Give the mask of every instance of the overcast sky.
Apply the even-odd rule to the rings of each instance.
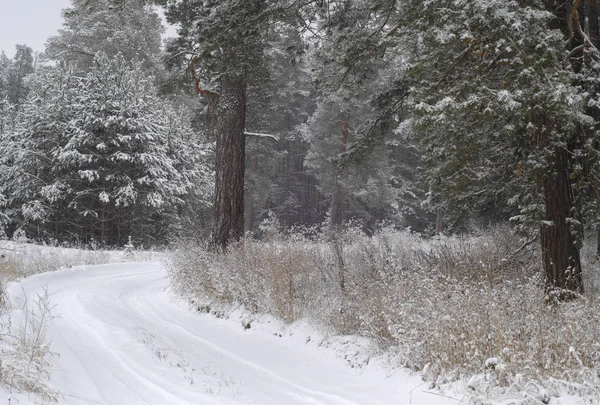
[[[70,0],[0,0],[0,51],[4,50],[9,57],[14,57],[15,44],[24,44],[28,45],[38,52],[43,51],[45,42],[47,38],[55,33],[62,25],[61,9],[70,5]]]
[[[25,44],[31,47],[37,52],[42,52],[47,38],[55,33],[61,27],[62,23],[61,10],[71,4],[71,0],[0,0],[0,51],[5,51],[8,57],[13,58],[16,44]],[[174,36],[174,30],[172,28],[167,31],[167,35]]]

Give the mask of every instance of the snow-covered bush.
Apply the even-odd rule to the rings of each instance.
[[[327,291],[323,288],[326,283],[331,290],[331,284],[324,280],[315,280],[325,269],[319,270],[326,257],[316,244],[305,243],[283,243],[279,240],[268,243],[259,243],[247,239],[234,246],[225,255],[212,251],[206,247],[182,246],[175,254],[171,268],[171,276],[175,285],[180,293],[194,299],[200,310],[208,308],[211,304],[237,302],[244,304],[249,310],[259,313],[270,313],[290,322],[313,315],[317,308],[311,309],[312,305],[322,300]],[[331,294],[332,298],[339,294]]]
[[[157,251],[148,251],[134,248],[129,254],[121,250],[110,250],[95,248],[91,245],[70,248],[62,247],[53,247],[45,245],[25,244],[16,244],[9,242],[0,262],[0,280],[3,276],[6,281],[15,281],[21,277],[77,266],[103,264],[130,261],[140,262],[145,261],[161,261],[165,254]]]
[[[570,303],[549,304],[545,298],[539,255],[535,249],[517,238],[507,228],[499,228],[471,237],[424,240],[410,234],[384,230],[370,238],[353,232],[322,236],[320,241],[303,240],[297,234],[263,242],[246,239],[221,253],[193,245],[182,246],[174,256],[171,271],[174,286],[201,311],[221,311],[227,303],[243,304],[250,311],[273,314],[289,322],[305,317],[340,334],[357,334],[369,337],[402,365],[421,372],[428,381],[438,385],[477,375],[484,379],[468,388],[476,395],[490,395],[512,390],[530,393],[530,397],[543,396],[546,388],[564,384],[575,384],[580,392],[598,396],[600,384],[600,297],[592,293]]]

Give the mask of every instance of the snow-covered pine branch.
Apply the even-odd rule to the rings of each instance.
[[[245,131],[244,133],[246,136],[250,136],[262,138],[269,138],[275,141],[275,142],[279,142],[280,139],[275,135],[271,134],[262,133],[258,133]]]

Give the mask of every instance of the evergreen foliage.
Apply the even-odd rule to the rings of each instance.
[[[1,145],[6,152],[3,172],[5,192],[10,198],[7,214],[15,226],[25,227],[32,237],[89,242],[92,238],[108,244],[125,244],[131,235],[136,241],[153,244],[161,243],[177,232],[180,222],[177,214],[190,192],[204,180],[199,160],[202,150],[193,142],[183,141],[190,130],[179,121],[173,122],[169,111],[158,97],[150,79],[138,65],[131,67],[122,56],[111,59],[100,53],[95,60],[95,68],[84,78],[75,77],[68,71],[50,68],[45,74],[31,78],[32,93],[19,114],[17,128]]]
[[[6,96],[11,104],[12,104],[18,108],[22,103],[26,97],[28,89],[25,83],[25,77],[34,72],[34,59],[33,50],[29,47],[25,45],[16,45],[16,54],[12,61],[6,65],[7,61],[5,56],[0,64],[5,65],[4,81],[5,79]]]
[[[145,0],[72,0],[72,6],[63,10],[63,28],[55,35],[49,38],[46,45],[46,56],[53,60],[66,64],[77,72],[88,72],[93,66],[93,59],[101,51],[111,58],[120,54],[128,61],[141,63],[142,67],[154,74],[159,66],[159,58],[161,41],[160,37],[164,29],[158,15]]]
[[[206,221],[212,202],[212,246],[224,247],[266,219],[284,226],[334,224],[359,218],[370,231],[382,220],[428,233],[463,232],[511,220],[523,235],[540,238],[548,292],[556,288],[582,292],[579,250],[585,231],[599,226],[600,174],[599,107],[600,26],[596,1],[555,2],[510,0],[470,1],[341,0],[337,1],[212,0],[75,0],[64,12],[64,28],[48,40],[46,55],[53,63],[36,66],[31,49],[20,45],[13,61],[0,54],[0,118],[3,212],[10,221],[9,234],[19,226],[38,238],[97,239],[121,245],[129,234],[148,242],[165,239],[167,234],[209,234]],[[168,22],[177,26],[177,37],[169,40],[162,56],[160,46],[161,23],[154,6],[163,5]],[[207,164],[215,164],[214,177]]]

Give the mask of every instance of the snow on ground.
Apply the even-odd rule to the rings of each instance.
[[[159,263],[123,263],[107,265],[84,266],[36,275],[9,286],[9,295],[17,307],[25,295],[34,296],[47,287],[57,315],[49,332],[54,355],[50,386],[62,393],[61,403],[77,405],[177,404],[337,405],[445,405],[470,402],[459,394],[442,395],[438,392],[430,391],[419,377],[402,370],[393,371],[376,361],[367,362],[355,349],[361,343],[348,338],[322,340],[314,329],[302,322],[285,328],[274,319],[263,317],[246,328],[249,322],[242,310],[223,320],[207,314],[197,314],[171,293],[165,268]],[[9,395],[0,388],[0,404],[38,404],[37,399],[25,394]],[[577,404],[576,398],[564,397],[550,401],[552,405]],[[501,401],[506,405],[520,403]]]
[[[62,392],[64,404],[162,404],[184,404],[337,405],[382,405],[393,404],[436,405],[457,404],[456,400],[428,393],[420,378],[401,371],[391,374],[373,364],[361,369],[348,367],[347,361],[331,354],[333,349],[320,348],[301,339],[283,338],[264,328],[245,329],[238,321],[193,313],[182,301],[174,299],[168,288],[169,283],[164,266],[156,263],[126,263],[75,268],[37,275],[9,286],[9,294],[16,304],[24,294],[33,295],[48,287],[51,301],[60,317],[54,321],[49,333],[53,351],[59,354],[52,359],[53,367],[50,384]],[[13,396],[11,405],[32,403],[26,395]],[[0,393],[0,404],[7,403],[7,393]],[[303,336],[302,326],[296,326],[296,336]]]

